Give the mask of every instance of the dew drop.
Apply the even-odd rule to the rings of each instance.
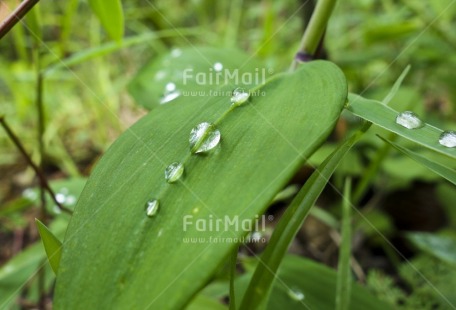
[[[288,296],[292,299],[297,301],[301,301],[304,300],[305,296],[300,290],[294,289],[289,289],[288,292]]]
[[[214,70],[218,72],[222,71],[223,68],[223,64],[219,62],[216,62],[213,67]]]
[[[146,212],[147,216],[151,217],[155,216],[158,212],[159,208],[159,201],[155,199],[147,202],[146,207]]]
[[[219,144],[221,136],[220,132],[214,125],[207,122],[204,122],[199,124],[191,130],[189,139],[190,147],[192,153],[202,153],[207,152],[214,148]]]
[[[175,99],[181,95],[180,91],[178,90],[177,89],[175,84],[171,82],[168,82],[165,87],[165,91],[163,96],[160,100],[160,104],[164,104],[169,102]]]
[[[65,195],[61,193],[57,193],[55,196],[56,201],[60,203],[65,203],[66,200],[66,196]]]
[[[184,171],[184,167],[183,164],[176,162],[175,162],[171,164],[165,169],[165,178],[168,183],[173,183],[177,181],[182,175]]]
[[[439,144],[446,147],[451,148],[455,148],[456,146],[456,131],[444,131],[440,136],[439,140]]]
[[[410,111],[406,111],[401,113],[396,117],[396,123],[408,129],[415,129],[420,128],[424,126],[424,123],[414,112]]]
[[[171,51],[171,55],[173,58],[177,58],[181,56],[182,54],[182,50],[178,48],[176,48]]]
[[[250,94],[243,89],[241,88],[236,88],[233,92],[231,99],[231,101],[232,105],[239,106],[246,102],[249,99],[250,95]]]

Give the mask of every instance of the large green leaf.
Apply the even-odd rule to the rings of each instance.
[[[107,152],[93,172],[78,202],[64,241],[64,248],[57,279],[55,308],[66,309],[77,305],[81,308],[126,308],[143,309],[149,307],[156,309],[181,308],[206,282],[235,245],[227,239],[244,236],[247,231],[231,227],[227,229],[199,231],[194,224],[197,219],[209,222],[219,219],[251,220],[263,212],[269,203],[311,153],[326,139],[339,116],[347,94],[347,85],[342,73],[334,64],[317,60],[295,72],[276,77],[261,88],[258,96],[252,96],[249,102],[234,109],[230,108],[230,98],[226,96],[181,97],[154,110],[124,133]],[[217,123],[222,136],[220,145],[212,153],[205,155],[191,155],[188,141],[190,130],[196,125],[205,121]],[[164,181],[164,170],[171,162],[184,162],[185,170],[183,178],[173,185]],[[146,217],[145,204],[152,197],[160,200],[160,211],[152,218]],[[184,216],[190,216],[193,224],[183,227]],[[214,238],[227,242],[213,242]],[[193,243],[191,238],[202,238]]]
[[[89,0],[90,6],[98,18],[105,29],[109,36],[115,40],[119,41],[122,39],[124,31],[124,19],[122,5],[120,0]]]
[[[253,85],[261,84],[269,77],[271,72],[262,66],[248,55],[236,49],[224,49],[208,47],[192,47],[183,49],[176,48],[169,53],[154,59],[141,69],[129,84],[128,89],[131,94],[138,104],[150,110],[162,104],[171,102],[173,97],[169,95],[170,91],[166,89],[168,84],[176,88],[172,93],[194,97],[200,96],[202,92],[209,91],[207,85],[227,84],[236,87],[248,88]],[[218,78],[219,83],[215,83]]]
[[[415,246],[421,250],[450,264],[456,267],[456,237],[453,235],[440,235],[431,233],[417,232],[410,232],[405,235]]]

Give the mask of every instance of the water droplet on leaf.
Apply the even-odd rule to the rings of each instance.
[[[300,301],[304,300],[305,296],[300,290],[294,289],[289,289],[288,292],[289,297],[294,300],[299,301]]]
[[[443,146],[450,148],[455,148],[456,146],[456,131],[444,131],[440,136],[439,140],[439,144],[440,144]]]
[[[184,171],[184,167],[183,164],[176,162],[175,162],[171,164],[165,169],[165,178],[168,183],[173,183],[177,181],[182,175]]]
[[[214,125],[207,122],[204,122],[199,124],[191,130],[189,139],[190,147],[192,153],[202,153],[207,152],[214,148],[219,144],[221,136],[220,132]]]
[[[159,208],[159,201],[155,199],[147,202],[146,207],[146,212],[147,216],[151,217],[155,216],[158,212]]]
[[[175,99],[181,95],[179,94],[181,94],[179,90],[177,90],[176,86],[174,83],[170,82],[171,83],[167,83],[165,87],[165,91],[163,96],[160,100],[160,104],[164,104],[169,102]]]
[[[223,64],[219,62],[216,62],[213,67],[215,71],[219,72],[222,71],[223,67]]]
[[[407,111],[400,113],[396,118],[396,123],[408,129],[415,129],[420,128],[424,126],[424,122],[413,112],[409,111]]]
[[[182,55],[182,50],[178,48],[176,48],[171,51],[171,56],[174,58],[176,58]]]
[[[231,98],[231,103],[236,106],[239,106],[246,102],[249,98],[250,96],[249,92],[245,91],[241,88],[236,88],[233,92],[233,94]]]

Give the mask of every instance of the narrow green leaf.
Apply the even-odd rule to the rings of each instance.
[[[358,140],[362,136],[362,131],[356,133],[339,146],[320,166],[311,176],[300,191],[287,209],[276,227],[256,269],[251,282],[244,296],[240,309],[253,309],[257,305],[263,304],[267,298],[277,271],[282,260],[286,253],[289,246],[302,225],[310,210],[319,196],[343,157]],[[363,130],[367,129],[369,125],[366,125]]]
[[[37,219],[35,219],[36,224],[44,246],[48,260],[53,270],[56,275],[58,270],[62,253],[62,244],[57,238],[42,222]]]
[[[403,137],[430,149],[456,159],[456,148],[449,148],[439,144],[439,138],[443,131],[426,123],[423,127],[415,129],[408,129],[396,124],[395,120],[399,113],[391,108],[377,101],[366,99],[358,95],[353,94],[349,94],[349,103],[348,110],[354,114],[387,130],[395,133]]]
[[[339,249],[339,253],[338,270],[336,292],[336,310],[346,310],[350,308],[350,301],[352,281],[351,270],[350,266],[351,252],[351,187],[351,180],[347,179],[345,183],[343,200],[342,205],[342,222],[341,243]]]
[[[60,69],[67,68],[87,61],[99,57],[104,56],[131,46],[148,43],[149,44],[153,44],[152,40],[156,40],[162,38],[166,38],[176,36],[183,36],[196,35],[201,33],[201,29],[187,28],[174,28],[176,29],[157,31],[128,37],[124,39],[120,43],[116,42],[107,42],[98,46],[81,50],[64,59],[60,59],[48,66],[44,71],[45,75],[49,75]]]
[[[399,77],[395,82],[393,86],[387,95],[382,101],[382,102],[384,105],[388,105],[394,97],[402,84],[403,81],[408,73],[410,69],[410,65],[408,65],[403,71]]]
[[[124,33],[124,17],[123,12],[122,5],[120,0],[88,0],[90,6],[100,21],[102,25],[108,34],[111,38],[117,41],[121,41]]]
[[[274,283],[266,310],[301,309],[315,309],[330,310],[335,309],[337,274],[335,270],[321,263],[316,262],[310,259],[287,254],[284,258],[282,263],[276,275],[278,280]],[[350,310],[386,310],[393,309],[392,306],[374,296],[364,287],[357,283],[354,283],[350,294]],[[237,298],[241,297],[250,281],[252,273],[239,277],[236,283]]]
[[[235,248],[232,255],[231,254],[230,271],[230,280],[229,301],[229,309],[231,310],[235,310],[236,308],[235,293],[235,289],[236,269],[237,265],[238,247],[235,247]]]
[[[334,64],[323,61],[314,61],[292,73],[280,75],[259,88],[256,96],[252,95],[248,102],[233,109],[230,100],[233,89],[232,84],[222,88],[206,86],[206,96],[181,96],[169,103],[159,106],[121,135],[98,163],[80,197],[67,232],[56,287],[54,307],[65,309],[75,305],[88,308],[99,307],[173,309],[184,307],[208,281],[236,245],[231,242],[211,242],[211,238],[221,240],[245,237],[245,229],[232,227],[202,231],[195,224],[196,219],[207,222],[217,219],[237,219],[239,223],[251,220],[263,213],[273,198],[331,132],[346,100],[347,87],[344,75]],[[221,134],[220,145],[208,155],[190,154],[189,137],[191,130],[202,122],[215,123]],[[164,172],[167,166],[177,161],[183,163],[185,168],[182,178],[172,185],[165,181]],[[146,215],[146,202],[157,198],[160,202],[159,211],[151,218]]]
[[[454,169],[448,168],[436,162],[430,160],[422,156],[403,147],[389,140],[379,136],[380,139],[392,146],[402,153],[434,172],[441,176],[452,183],[456,185],[456,172]]]
[[[407,239],[411,241],[416,247],[432,256],[436,257],[445,262],[456,266],[456,238],[454,235],[452,236],[439,235],[431,233],[417,232],[411,232],[406,234]]]

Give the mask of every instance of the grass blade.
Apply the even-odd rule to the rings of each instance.
[[[378,137],[405,155],[436,173],[447,180],[456,185],[456,172],[454,169],[448,168],[440,164],[430,160],[399,145],[380,136]]]
[[[350,103],[347,109],[354,114],[387,130],[395,133],[405,138],[421,145],[427,148],[456,159],[456,148],[448,148],[439,144],[439,138],[443,131],[426,123],[422,128],[412,129],[407,129],[395,123],[395,118],[400,113],[378,101],[366,99],[358,95],[353,94],[349,94],[349,101]]]
[[[124,18],[122,5],[120,0],[112,0],[108,1],[102,0],[89,0],[89,4],[93,11],[100,21],[106,31],[111,38],[119,42],[122,38],[124,33]]]
[[[349,309],[351,292],[351,281],[352,283],[350,266],[351,250],[351,217],[350,213],[351,209],[351,180],[347,179],[345,183],[342,207],[342,235],[339,253],[338,270],[336,293],[336,310],[345,310]]]
[[[409,64],[404,70],[399,77],[395,82],[393,86],[387,95],[382,101],[382,103],[387,106],[394,97],[402,84],[402,83],[409,71],[411,67]]]
[[[303,223],[311,208],[322,191],[343,157],[358,140],[369,125],[365,125],[362,130],[356,133],[337,148],[321,165],[312,175],[297,195],[286,211],[272,234],[270,242],[262,256],[242,301],[240,309],[253,309],[264,302],[267,298],[277,271],[285,255],[290,244]]]
[[[57,238],[42,222],[37,219],[35,219],[37,227],[43,243],[48,260],[56,276],[60,262],[62,251],[62,244]]]
[[[235,283],[236,269],[237,263],[238,247],[236,246],[231,256],[230,269],[230,280],[229,301],[229,309],[231,310],[235,310],[236,308],[235,295]]]

